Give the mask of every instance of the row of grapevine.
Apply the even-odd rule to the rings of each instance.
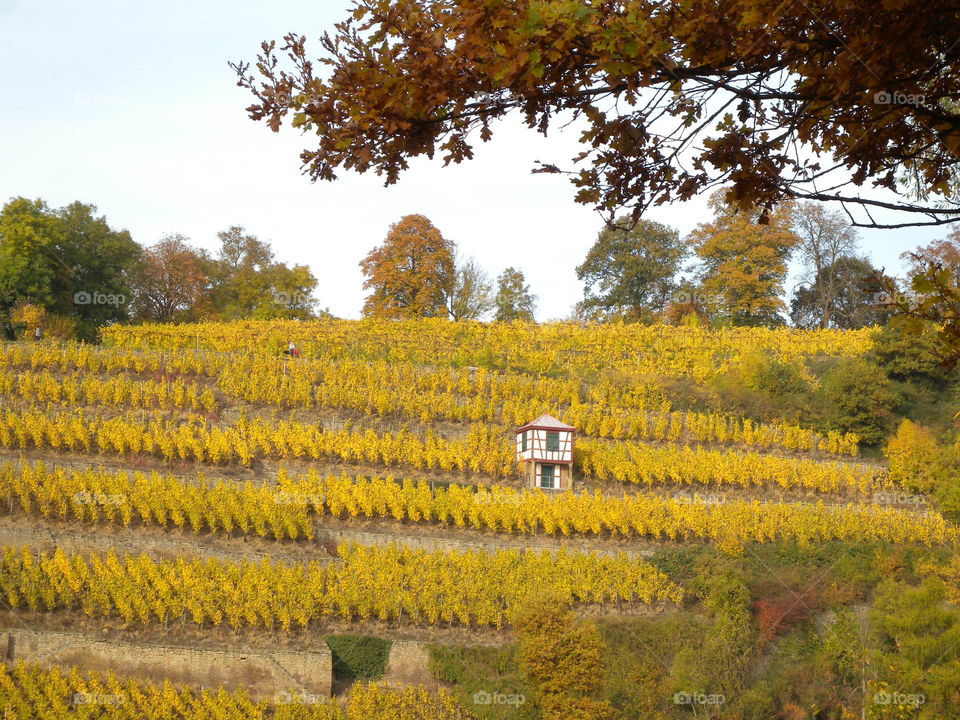
[[[218,388],[225,394],[253,403],[291,407],[337,407],[378,415],[397,414],[426,423],[442,419],[463,422],[492,422],[516,427],[536,417],[546,408],[552,408],[557,417],[588,435],[610,438],[670,441],[736,443],[765,448],[774,447],[806,451],[816,449],[835,454],[858,455],[858,439],[855,434],[833,432],[826,435],[788,423],[764,424],[719,413],[672,411],[663,393],[655,385],[645,384],[631,387],[635,392],[619,403],[614,397],[609,380],[588,386],[583,394],[577,383],[510,374],[441,369],[425,369],[406,364],[304,361],[288,365],[271,357],[249,357],[229,363],[217,377]],[[584,403],[581,394],[592,399]]]
[[[74,343],[41,342],[32,344],[22,343],[0,343],[0,368],[22,368],[55,370],[61,372],[117,373],[124,372],[170,376],[189,375],[214,375],[227,363],[227,355],[203,351],[181,350],[172,351],[158,350],[130,350]]]
[[[243,690],[197,690],[175,686],[166,680],[161,684],[122,678],[111,672],[80,672],[75,666],[65,673],[56,667],[50,668],[19,662],[0,665],[0,707],[4,708],[3,720],[74,720],[79,717],[94,720],[469,720],[475,718],[443,689],[433,694],[420,687],[400,687],[368,683],[355,683],[343,699],[320,698],[293,690],[255,701]]]
[[[581,430],[583,435],[623,440],[651,440],[678,443],[736,443],[764,449],[779,448],[794,451],[818,450],[829,454],[855,456],[859,455],[859,437],[853,433],[843,433],[832,431],[825,435],[815,431],[785,422],[763,423],[720,413],[706,413],[682,411],[670,411],[668,405],[660,410],[641,414],[622,410],[604,410],[595,406],[580,406],[569,407],[560,413],[560,419]]]
[[[828,540],[906,542],[930,545],[955,544],[960,537],[959,529],[934,511],[919,512],[889,503],[836,504],[731,500],[693,493],[676,497],[640,493],[616,497],[595,493],[548,493],[499,487],[474,489],[455,486],[433,490],[423,481],[328,476],[324,478],[311,474],[291,478],[281,473],[280,486],[286,497],[310,498],[311,509],[341,518],[390,518],[397,521],[426,522],[511,533],[542,533],[550,535],[587,535],[679,541],[711,541],[726,549],[737,550],[745,543],[789,539],[803,542]],[[896,496],[883,494],[881,500]]]
[[[712,329],[611,323],[602,325],[501,323],[454,323],[443,320],[388,321],[370,319],[359,321],[252,321],[182,325],[111,326],[103,329],[103,339],[109,345],[148,350],[201,348],[225,351],[253,348],[264,354],[276,354],[292,337],[307,355],[439,365],[468,365],[517,370],[534,373],[582,375],[616,369],[663,375],[691,375],[699,381],[711,378],[749,351],[767,351],[786,360],[820,355],[851,356],[864,354],[871,346],[871,328],[856,331],[747,328]]]
[[[415,469],[479,473],[497,478],[516,473],[514,452],[505,434],[487,426],[473,425],[462,439],[446,439],[429,430],[421,436],[405,429],[391,434],[348,428],[328,432],[313,425],[292,421],[269,422],[262,419],[242,419],[233,426],[213,426],[198,417],[179,422],[157,419],[145,420],[130,416],[104,417],[31,409],[20,412],[0,411],[0,448],[69,450],[119,455],[148,454],[168,461],[183,460],[217,464],[241,463],[248,466],[256,456],[277,459],[333,459]],[[574,463],[586,475],[600,479],[645,484],[672,483],[746,487],[773,486],[829,492],[870,492],[887,485],[886,477],[870,466],[848,463],[799,460],[760,453],[608,442],[580,439]]]
[[[671,497],[640,493],[614,497],[597,493],[553,493],[497,487],[488,488],[452,485],[435,490],[424,480],[305,474],[291,475],[281,470],[278,485],[270,488],[219,482],[211,484],[201,478],[194,482],[166,476],[96,470],[73,470],[37,465],[4,463],[0,468],[0,498],[6,498],[8,508],[52,518],[98,523],[158,525],[201,532],[254,533],[260,536],[294,540],[312,538],[314,519],[326,514],[343,519],[381,519],[520,534],[595,536],[682,541],[710,541],[733,549],[744,543],[788,539],[806,541],[830,540],[908,542],[932,545],[956,543],[958,529],[934,511],[916,512],[891,503],[828,505],[817,503],[756,502],[690,494]],[[897,496],[886,492],[877,498],[884,501]]]
[[[673,411],[662,390],[654,383],[636,380],[627,385],[605,375],[587,385],[575,380],[489,371],[485,369],[429,368],[408,363],[360,362],[348,360],[290,359],[259,355],[222,355],[172,350],[168,359],[153,351],[92,350],[85,346],[43,346],[35,348],[13,345],[0,350],[0,364],[76,373],[59,381],[46,374],[9,374],[0,380],[0,389],[40,401],[189,409],[213,412],[216,404],[211,389],[195,383],[136,382],[119,376],[104,380],[89,375],[103,371],[128,371],[155,364],[157,373],[178,372],[186,368],[214,377],[221,393],[252,403],[287,408],[332,407],[379,415],[395,414],[427,424],[440,420],[521,425],[548,408],[565,422],[575,426],[585,435],[609,438],[706,443],[739,443],[756,447],[806,451],[815,449],[833,454],[858,455],[858,439],[855,434],[821,433],[787,423],[764,424],[726,414]]]
[[[117,471],[109,472],[103,469],[68,469],[38,463],[33,465],[0,463],[0,498],[7,500],[0,510],[13,511],[15,502],[21,512],[38,514],[45,519],[70,520],[83,523],[106,523],[128,527],[132,524],[149,525],[195,532],[218,532],[295,540],[313,538],[313,520],[309,516],[310,510],[299,495],[288,500],[273,487],[218,481],[211,483],[200,477],[194,482],[154,472],[150,473]]]
[[[617,443],[579,439],[574,463],[580,471],[599,480],[646,485],[676,484],[681,485],[714,485],[720,487],[775,487],[837,493],[872,493],[889,486],[889,480],[884,472],[868,465],[833,461],[826,462],[751,452],[723,451],[708,448],[623,442]]]
[[[0,371],[0,395],[16,396],[32,402],[77,405],[96,405],[170,410],[182,409],[212,413],[218,408],[212,388],[193,382],[185,382],[181,377],[172,382],[148,380],[136,380],[121,376],[113,376],[106,379],[91,375],[69,375],[59,378],[48,372],[21,372],[17,373]]]
[[[198,625],[292,629],[316,624],[332,614],[347,620],[372,618],[426,624],[449,623],[502,627],[531,591],[554,593],[562,602],[594,605],[615,602],[657,603],[682,600],[682,590],[651,564],[619,553],[615,556],[576,552],[467,551],[431,552],[392,545],[383,547],[349,544],[338,546],[339,561],[327,564],[285,565],[281,563],[192,559],[154,560],[144,555],[67,555],[58,548],[51,554],[36,554],[29,549],[3,548],[0,563],[0,592],[11,609],[28,608],[33,611],[76,610],[89,616],[121,618],[125,623],[164,623],[184,618]]]
[[[354,430],[326,431],[314,425],[292,421],[269,422],[260,418],[242,419],[234,426],[214,426],[199,418],[189,418],[182,422],[156,419],[146,420],[127,415],[109,418],[64,412],[50,412],[33,408],[20,412],[0,411],[0,447],[23,449],[30,448],[92,452],[115,455],[144,454],[170,461],[183,460],[217,464],[239,463],[249,466],[254,457],[312,459],[334,458],[350,462],[362,462],[429,470],[471,472],[503,477],[513,473],[516,467],[512,450],[501,435],[489,427],[476,425],[461,439],[447,440],[429,430],[422,437],[407,430],[380,434],[370,431]]]

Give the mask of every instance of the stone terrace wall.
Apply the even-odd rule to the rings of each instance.
[[[329,649],[324,645],[315,652],[245,652],[237,650],[181,647],[108,642],[71,634],[13,629],[0,631],[0,648],[8,662],[23,660],[67,669],[74,665],[83,670],[112,671],[118,674],[156,682],[167,678],[173,683],[210,688],[222,685],[227,688],[244,687],[256,697],[291,692],[330,696],[332,681],[332,659]]]
[[[432,675],[429,670],[429,651],[425,644],[413,641],[393,641],[382,681],[389,684],[416,685],[422,685],[435,690],[441,685]]]

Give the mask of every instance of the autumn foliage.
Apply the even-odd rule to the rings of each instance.
[[[440,155],[446,164],[471,159],[475,142],[492,139],[495,121],[516,110],[531,128],[544,134],[574,117],[581,122],[583,151],[568,168],[542,164],[541,171],[569,173],[580,203],[592,204],[612,218],[619,207],[632,207],[635,217],[651,206],[688,198],[725,182],[732,186],[726,198],[741,209],[767,212],[787,197],[843,202],[854,207],[890,207],[905,211],[898,222],[948,222],[957,212],[956,198],[948,202],[960,158],[960,118],[956,102],[960,49],[955,41],[958,12],[956,0],[786,3],[778,0],[587,2],[576,0],[533,0],[526,2],[387,0],[356,0],[353,11],[313,48],[302,34],[289,34],[280,45],[265,41],[253,73],[248,63],[234,64],[240,83],[256,96],[247,112],[276,131],[287,119],[297,129],[316,132],[315,144],[301,155],[310,177],[332,181],[340,170],[373,171],[394,183],[413,157]],[[906,169],[928,202],[902,195],[887,202],[859,196],[859,187],[903,188]],[[886,221],[860,215],[862,224],[881,225]]]
[[[593,698],[603,687],[603,671],[602,658],[604,644],[596,625],[589,621],[576,621],[574,616],[559,600],[547,591],[519,610],[514,620],[520,648],[520,664],[525,674],[536,685],[542,720],[597,720],[618,718],[619,714],[607,703]]]
[[[708,316],[722,323],[755,326],[773,326],[784,324],[779,314],[787,309],[782,299],[790,252],[800,241],[791,229],[792,209],[789,204],[783,205],[761,225],[756,216],[740,213],[724,202],[721,195],[715,195],[710,202],[716,216],[712,222],[702,224],[691,234],[690,239],[702,261],[700,292]]]
[[[448,282],[454,271],[454,247],[427,218],[421,215],[407,215],[391,226],[384,244],[372,250],[360,264],[365,277],[364,288],[371,291],[363,307],[364,316],[392,318],[445,317]]]

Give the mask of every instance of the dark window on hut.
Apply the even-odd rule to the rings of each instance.
[[[546,450],[549,451],[556,452],[560,450],[559,432],[553,431],[549,431],[546,435]]]

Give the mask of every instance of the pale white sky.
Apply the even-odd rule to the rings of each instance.
[[[289,130],[276,135],[248,119],[244,109],[252,100],[236,83],[227,60],[253,60],[261,42],[294,30],[314,38],[345,16],[345,0],[251,2],[247,0],[133,3],[128,0],[0,0],[0,203],[14,196],[39,197],[56,207],[78,200],[95,204],[113,226],[128,229],[139,243],[149,246],[167,232],[182,232],[198,246],[214,249],[217,231],[237,224],[272,243],[279,260],[308,264],[319,279],[318,301],[339,316],[358,317],[363,297],[358,261],[383,239],[390,223],[409,213],[422,213],[494,276],[509,265],[522,269],[539,300],[538,319],[563,318],[583,293],[574,273],[602,224],[592,209],[572,203],[573,187],[561,177],[529,174],[536,159],[564,164],[577,151],[575,133],[559,133],[546,139],[514,122],[500,127],[492,143],[479,148],[475,161],[443,169],[440,163],[416,162],[399,184],[385,189],[377,176],[344,175],[338,182],[312,184],[299,173],[299,150],[311,140]],[[899,253],[946,234],[944,229],[863,232],[863,247],[878,265],[895,271]],[[687,232],[708,216],[703,199],[654,211],[648,216]]]

